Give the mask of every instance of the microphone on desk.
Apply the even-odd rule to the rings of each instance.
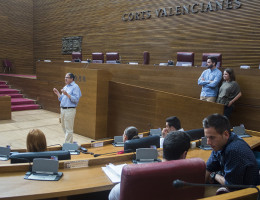
[[[117,153],[118,151],[114,152],[113,152],[101,154],[94,154],[94,157],[97,157],[103,155],[107,155]],[[123,151],[125,152],[123,153],[127,153],[134,152],[134,150],[132,149],[128,149]]]
[[[60,144],[54,144],[46,146],[48,147],[57,146],[61,146],[62,148],[62,145]]]
[[[117,151],[115,152],[113,152],[101,154],[94,154],[94,157],[98,157],[98,156],[112,154],[117,153]]]
[[[193,183],[187,182],[177,179],[173,181],[173,186],[176,188],[180,188],[188,186],[203,187],[213,186],[214,187],[225,187],[237,189],[253,188],[257,189],[258,193],[258,195],[257,200],[260,200],[259,191],[258,187],[254,185],[229,185],[213,184],[207,184]]]

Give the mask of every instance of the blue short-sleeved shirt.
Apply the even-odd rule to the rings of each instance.
[[[198,84],[202,86],[202,88],[200,96],[209,97],[216,97],[218,93],[218,86],[222,78],[222,72],[217,68],[213,69],[210,69],[204,70],[198,80]],[[210,82],[211,81],[213,82]]]
[[[220,171],[224,172],[225,184],[227,185],[231,184],[242,185],[257,185],[259,181],[259,171],[257,163],[254,155],[251,149],[247,143],[232,132],[226,145],[222,150],[218,151],[212,151],[211,155],[206,164],[208,172],[213,172]]]

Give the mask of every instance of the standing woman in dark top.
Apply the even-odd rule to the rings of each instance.
[[[225,68],[223,75],[223,79],[224,79],[220,88],[219,91],[218,97],[216,102],[219,103],[223,104],[225,105],[224,110],[224,115],[229,118],[232,112],[234,102],[238,100],[242,95],[240,88],[238,84],[235,80],[235,75],[233,69],[229,68],[227,68],[226,70]]]

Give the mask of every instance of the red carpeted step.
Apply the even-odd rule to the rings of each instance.
[[[0,96],[11,96],[11,98],[23,98],[23,94],[0,94]]]
[[[6,85],[8,83],[5,81],[0,81],[0,85]]]
[[[11,96],[11,110],[14,111],[31,110],[36,109],[40,109],[41,107],[40,105],[36,104],[35,105],[35,101],[30,99],[24,98],[23,99],[23,94],[20,94],[20,91],[15,89],[10,89],[9,86],[6,81],[0,81],[0,96]]]
[[[22,98],[11,98],[11,105],[23,105],[28,104],[26,105],[31,104],[35,104],[35,101],[30,99]]]
[[[2,86],[0,83],[0,89],[7,88],[9,88],[9,86],[7,85],[2,84]]]
[[[12,105],[11,108],[12,111],[18,111],[27,110],[40,109],[40,106],[36,104],[30,104],[28,105]]]
[[[0,89],[0,94],[14,94],[19,93],[19,90],[13,89]]]

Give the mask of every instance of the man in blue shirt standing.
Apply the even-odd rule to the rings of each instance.
[[[78,103],[81,96],[81,91],[79,87],[74,81],[75,76],[71,73],[67,73],[65,77],[65,82],[66,84],[62,90],[61,89],[62,94],[60,94],[58,90],[55,88],[53,89],[54,93],[58,96],[58,100],[60,101],[61,123],[63,130],[65,134],[65,143],[72,143],[73,141],[73,133],[74,121],[76,112],[76,108]]]
[[[222,73],[216,66],[217,62],[217,58],[215,57],[208,57],[207,62],[208,69],[203,71],[201,75],[198,80],[198,84],[202,86],[201,94],[200,95],[200,99],[203,100],[214,102],[216,101],[216,99],[218,92],[218,86],[222,78]]]
[[[219,114],[214,114],[209,116],[203,120],[204,133],[207,138],[207,142],[213,149],[211,155],[206,164],[206,182],[212,183],[217,182],[228,187],[228,185],[257,185],[259,180],[259,171],[257,163],[254,155],[250,147],[244,140],[240,138],[235,134],[230,131],[230,126],[229,121],[227,117]]]

